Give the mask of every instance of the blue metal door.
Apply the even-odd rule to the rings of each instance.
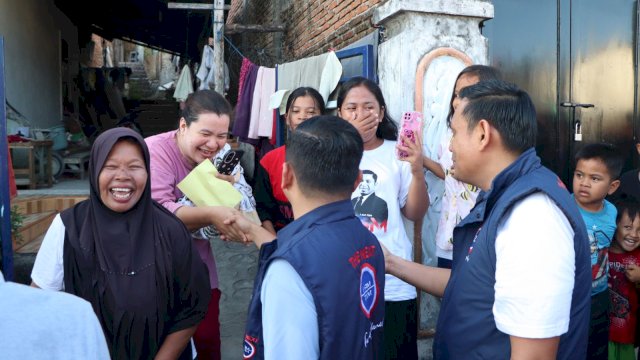
[[[2,255],[1,261],[1,268],[6,280],[13,280],[13,253],[11,237],[10,214],[10,207],[8,156],[7,131],[5,89],[4,62],[4,38],[0,36],[0,216],[1,220],[0,229],[0,240],[1,244],[0,251]]]

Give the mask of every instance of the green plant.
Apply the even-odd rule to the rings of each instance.
[[[22,227],[25,217],[25,216],[20,213],[17,205],[13,207],[12,206],[10,214],[11,226],[11,232],[13,236],[14,236],[16,240],[20,240],[21,236],[19,232],[17,231]]]

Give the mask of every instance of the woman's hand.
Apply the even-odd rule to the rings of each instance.
[[[423,159],[422,134],[417,133],[413,131],[415,142],[408,137],[402,134],[400,136],[400,141],[397,142],[396,147],[398,151],[401,151],[407,154],[407,156],[399,159],[410,163],[412,173],[414,176],[419,173],[423,173]]]
[[[235,177],[232,175],[227,175],[219,173],[215,175],[217,178],[228,182],[232,185],[234,185],[236,181]]]
[[[241,212],[237,210],[232,208],[220,207],[212,207],[213,213],[211,217],[211,222],[221,234],[225,240],[231,240],[241,242],[248,242],[246,234],[237,228],[230,225],[231,224],[226,224],[226,220],[233,217],[237,215],[242,216]]]
[[[358,131],[363,139],[368,139],[372,137],[376,132],[381,120],[378,113],[372,110],[365,112],[365,116],[358,117],[358,112],[354,111],[351,116],[347,119]]]
[[[263,244],[274,240],[275,235],[262,227],[250,221],[241,214],[235,215],[224,220],[225,225],[234,228],[238,232],[245,234],[246,238],[241,242],[254,242],[259,249]],[[222,238],[226,240],[226,236]]]

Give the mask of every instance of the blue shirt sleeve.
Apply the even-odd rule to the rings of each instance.
[[[291,360],[308,359],[319,359],[319,340],[317,316],[315,304],[312,296],[302,279],[294,269],[287,261],[279,259],[272,261],[267,270],[261,288],[263,335],[265,359]]]

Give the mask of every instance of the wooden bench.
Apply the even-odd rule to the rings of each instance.
[[[28,185],[30,189],[35,189],[39,183],[43,183],[48,187],[52,187],[52,181],[51,152],[53,142],[50,140],[32,140],[28,142],[21,142],[9,143],[9,147],[12,152],[23,151],[27,151],[27,168],[22,168],[16,167],[16,160],[13,161],[13,168],[17,185]],[[11,156],[15,159],[15,153]],[[24,175],[27,177],[19,177]]]
[[[80,174],[80,179],[84,179],[85,175],[85,170],[88,164],[90,156],[90,151],[83,151],[81,152],[73,153],[68,155],[64,157],[64,168],[63,172],[68,172],[76,174]]]

